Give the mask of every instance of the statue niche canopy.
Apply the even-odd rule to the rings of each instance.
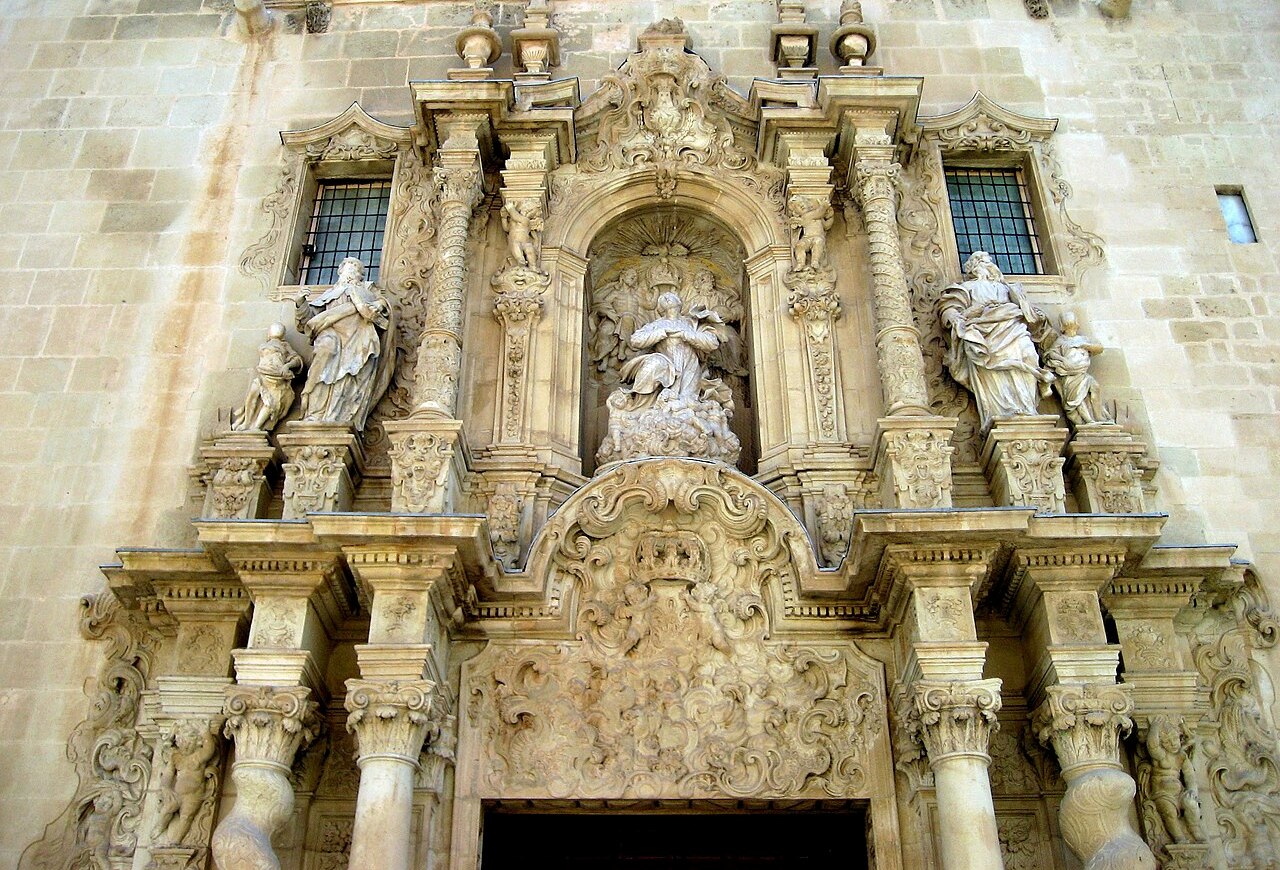
[[[755,468],[754,412],[749,380],[748,319],[743,293],[743,245],[717,221],[688,208],[663,206],[622,216],[599,233],[590,247],[583,400],[585,466],[648,455],[699,456],[736,464],[750,474]]]

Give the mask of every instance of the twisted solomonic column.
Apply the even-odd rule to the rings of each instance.
[[[230,774],[237,794],[231,811],[218,825],[211,839],[216,865],[223,870],[278,870],[280,865],[271,843],[271,836],[293,815],[294,797],[290,774],[296,752],[315,737],[315,702],[308,700],[309,689],[302,687],[277,688],[237,685],[228,687],[224,708],[226,716],[225,734],[235,740],[236,758]]]
[[[467,246],[472,215],[483,194],[483,179],[478,153],[471,151],[450,153],[442,149],[434,176],[440,211],[438,259],[434,275],[435,285],[428,302],[415,373],[414,412],[447,419],[455,417],[462,352],[462,335],[467,274]]]
[[[999,726],[995,717],[1001,706],[1000,679],[967,681],[917,680],[908,686],[901,701],[902,717],[909,732],[924,745],[935,780],[942,866],[946,870],[973,870],[1003,866],[988,771],[990,760],[988,749],[990,736]]]
[[[858,198],[862,207],[868,238],[873,290],[878,365],[884,389],[887,415],[930,415],[920,334],[914,322],[896,223],[895,181],[900,168],[898,164],[882,159],[859,159],[854,165]]]
[[[349,712],[347,726],[357,737],[360,778],[350,856],[350,867],[409,870],[412,856],[411,847],[414,778],[419,766],[419,756],[431,725],[431,711],[435,684],[427,680],[386,681],[348,679],[347,684],[346,707]]]
[[[1087,869],[1100,866],[1128,870],[1156,870],[1157,863],[1149,847],[1134,830],[1129,820],[1137,785],[1120,763],[1119,739],[1131,730],[1133,702],[1125,686],[1101,684],[1063,684],[1046,687],[1046,699],[1032,717],[1036,735],[1042,744],[1051,745],[1057,755],[1067,786],[1059,811],[1063,838]]]

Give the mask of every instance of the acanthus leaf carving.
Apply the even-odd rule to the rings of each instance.
[[[905,708],[901,716],[909,735],[923,744],[931,765],[954,755],[987,755],[990,735],[999,728],[997,714],[1001,706],[1000,680],[991,680],[949,682],[918,680],[905,688],[900,702]]]
[[[347,690],[345,704],[348,711],[347,729],[357,736],[360,757],[374,755],[398,757],[415,764],[427,734],[435,687],[433,681],[423,680],[401,681],[375,681],[349,678],[346,683]]]
[[[392,468],[391,481],[393,493],[393,507],[397,510],[412,513],[430,512],[436,506],[445,483],[446,472],[454,452],[452,438],[431,432],[409,432],[393,437],[394,442],[389,453]]]

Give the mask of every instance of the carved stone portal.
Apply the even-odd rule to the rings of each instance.
[[[569,640],[554,642],[495,641],[464,670],[464,751],[475,756],[479,796],[612,798],[851,797],[868,795],[873,751],[886,765],[884,694],[878,665],[860,656],[853,644],[773,640],[774,618],[764,597],[764,580],[792,572],[785,533],[775,526],[765,496],[741,476],[721,466],[684,460],[662,460],[618,467],[569,501],[551,522],[559,528],[530,560],[534,571],[547,571],[553,599],[565,601]]]

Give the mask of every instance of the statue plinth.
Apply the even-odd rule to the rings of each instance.
[[[1138,463],[1147,449],[1130,433],[1115,423],[1095,423],[1077,426],[1072,442],[1067,446],[1067,473],[1082,512],[1123,514],[1144,512],[1146,508],[1142,487],[1142,473]]]
[[[452,510],[457,503],[465,468],[464,463],[465,445],[462,435],[462,421],[421,417],[411,417],[402,420],[386,421],[383,425],[391,444],[389,455],[391,461],[392,485],[391,509],[393,513],[443,513]]]
[[[251,430],[239,432],[226,432],[217,436],[212,443],[202,448],[201,455],[204,470],[201,476],[206,488],[201,517],[208,519],[254,519],[262,516],[270,496],[270,487],[267,480],[267,469],[277,458],[277,449],[270,443],[266,432]]]
[[[1069,431],[1058,426],[1059,418],[1053,414],[1004,418],[993,421],[985,442],[981,459],[991,485],[993,498],[998,505],[1035,507],[1040,513],[1065,513],[1065,492],[1062,451]]]
[[[364,462],[363,448],[351,426],[335,423],[297,421],[286,424],[276,440],[286,457],[283,466],[285,476],[283,519],[303,518],[307,513],[345,511],[350,509],[356,482],[363,470]]]

